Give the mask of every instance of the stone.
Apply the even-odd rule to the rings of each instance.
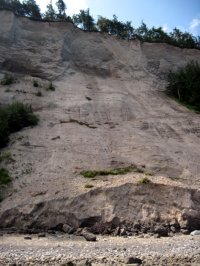
[[[25,236],[24,239],[27,240],[31,240],[33,238],[30,236]]]
[[[120,230],[120,236],[126,236],[127,235],[126,230],[127,229],[123,228],[121,229]]]
[[[155,226],[154,231],[155,234],[158,234],[163,237],[167,237],[168,235],[168,228],[165,227],[161,225],[157,225],[159,226]]]
[[[141,225],[139,223],[135,223],[137,224],[134,224],[133,229],[136,230],[140,230],[141,229]]]
[[[175,232],[176,234],[177,230],[175,226],[171,226],[170,229],[174,234]]]
[[[81,234],[87,241],[94,241],[92,242],[96,241],[96,236],[93,234],[85,230],[83,230]]]
[[[180,232],[185,235],[188,235],[189,233],[190,232],[186,229],[181,229]]]
[[[187,229],[188,227],[188,221],[186,220],[181,220],[179,223],[181,229]]]
[[[75,266],[76,264],[71,261],[69,261],[64,265],[69,266]]]
[[[196,235],[200,235],[200,230],[194,230],[196,231],[192,231],[190,234],[190,235],[195,236]]]
[[[142,260],[136,257],[128,257],[125,262],[127,264],[134,264],[141,265],[142,264]]]
[[[46,237],[46,234],[44,233],[39,233],[38,236],[38,238],[41,238]]]
[[[67,224],[64,224],[62,228],[63,231],[68,234],[73,234],[75,231],[75,229]]]
[[[116,236],[118,236],[120,233],[120,227],[117,227],[114,231],[113,235]]]

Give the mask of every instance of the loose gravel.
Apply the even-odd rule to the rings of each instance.
[[[126,265],[136,258],[141,260],[143,264],[132,263],[132,265],[147,265],[163,266],[170,265],[196,266],[200,266],[200,236],[190,236],[180,235],[172,237],[162,238],[156,239],[152,236],[134,237],[112,237],[98,236],[96,242],[87,242],[81,237],[58,234],[54,235],[48,235],[44,238],[40,238],[36,235],[32,235],[28,238],[23,235],[10,235],[6,234],[0,237],[0,265],[20,266],[29,265],[107,265]]]

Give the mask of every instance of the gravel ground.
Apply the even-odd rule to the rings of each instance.
[[[25,235],[4,235],[0,237],[0,265],[63,265],[123,265],[130,264],[132,257],[132,265],[162,265],[164,266],[169,265],[200,266],[200,236],[186,236],[184,235],[157,239],[152,236],[136,237],[112,237],[98,236],[97,242],[87,242],[82,237],[78,237],[63,235],[48,235],[44,238],[40,238],[36,235],[32,235],[30,240],[24,239]],[[133,258],[137,258],[141,260],[140,264],[135,263]]]

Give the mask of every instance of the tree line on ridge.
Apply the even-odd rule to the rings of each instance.
[[[96,22],[90,13],[90,9],[84,10],[80,10],[79,14],[76,14],[71,17],[66,14],[66,10],[67,8],[65,2],[62,0],[58,0],[56,3],[56,10],[51,3],[47,5],[46,10],[43,15],[40,10],[40,9],[35,0],[25,0],[22,2],[18,0],[0,0],[0,9],[12,10],[16,15],[28,17],[35,20],[48,21],[64,21],[71,22],[83,30],[88,31],[96,31],[105,33],[116,36],[122,39],[130,40],[137,39],[144,42],[150,42],[167,43],[181,48],[185,48],[200,49],[200,36],[197,37],[188,32],[183,32],[177,28],[174,28],[172,32],[168,33],[164,31],[162,27],[157,27],[148,28],[146,24],[143,21],[137,29],[132,26],[130,21],[125,22],[119,21],[115,14],[112,19],[104,18],[106,17],[99,16]]]

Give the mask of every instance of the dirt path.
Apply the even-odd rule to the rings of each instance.
[[[40,238],[36,235],[32,236],[30,240],[24,239],[25,235],[5,235],[0,237],[0,265],[84,265],[125,265],[131,257],[139,259],[137,263],[143,263],[139,265],[157,265],[161,266],[172,265],[191,265],[195,266],[200,265],[200,236],[179,236],[155,239],[156,238],[150,236],[138,237],[110,237],[100,236],[97,238],[97,242],[87,242],[81,237],[62,235],[48,235],[44,238]],[[73,262],[75,264],[69,264],[69,262]]]

